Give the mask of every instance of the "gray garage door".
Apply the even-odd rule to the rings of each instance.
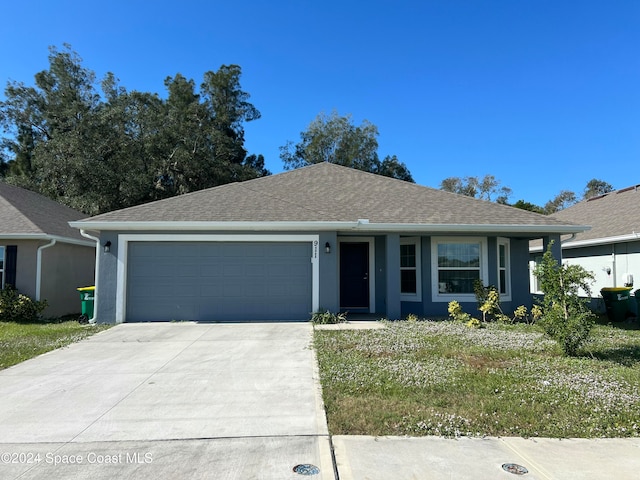
[[[162,321],[181,320],[214,321],[300,320],[309,319],[311,308],[312,275],[310,243],[287,243],[161,242],[130,242],[128,254],[126,321]]]

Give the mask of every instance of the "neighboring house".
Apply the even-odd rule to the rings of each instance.
[[[592,290],[592,297],[596,298],[600,296],[600,290],[604,287],[622,287],[634,283],[634,291],[640,287],[640,185],[619,190],[583,201],[549,216],[560,221],[592,225],[591,230],[562,237],[562,254],[564,261],[569,264],[577,264],[594,273],[595,281]],[[540,241],[531,243],[531,261],[542,256],[543,249]],[[532,278],[532,292],[538,291],[536,278]]]
[[[93,284],[96,259],[95,242],[81,236],[78,230],[70,227],[67,222],[82,219],[85,215],[34,192],[0,182],[0,289],[12,284],[20,292],[36,300],[47,300],[48,306],[43,315],[53,317],[80,312],[81,307],[79,295],[75,288]]]
[[[72,222],[72,226],[99,237],[101,253],[98,257],[97,318],[99,322],[193,320],[201,321],[308,320],[312,312],[321,309],[373,314],[395,320],[412,313],[422,316],[446,316],[448,302],[456,299],[472,312],[477,308],[472,284],[477,278],[499,287],[505,309],[531,303],[528,272],[529,240],[542,237],[546,243],[563,235],[580,232],[586,228],[542,215],[331,164],[323,163],[275,175],[226,185]]]

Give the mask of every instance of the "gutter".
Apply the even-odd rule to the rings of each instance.
[[[562,246],[563,249],[567,249],[584,247],[601,245],[613,243],[629,242],[632,241],[640,240],[640,234],[634,231],[630,234],[608,237],[574,241],[575,235],[570,238],[563,241]],[[542,247],[538,246],[530,249],[531,254],[542,251]]]
[[[75,239],[71,238],[54,235],[44,234],[0,234],[0,240],[56,240],[56,242],[76,245],[87,246],[94,246],[93,242],[84,241],[79,239]]]
[[[36,301],[40,301],[41,297],[42,269],[42,251],[48,248],[52,247],[57,243],[57,239],[52,238],[50,243],[38,247],[37,251],[36,274]]]
[[[356,221],[332,222],[312,221],[308,222],[300,221],[223,222],[187,221],[153,221],[145,222],[109,221],[83,221],[69,222],[70,226],[81,230],[104,231],[251,231],[349,231],[376,232],[421,232],[444,233],[482,233],[486,232],[507,234],[511,233],[540,234],[550,233],[561,234],[579,233],[590,229],[590,226],[570,225],[548,225],[494,224],[479,225],[459,224],[425,224],[403,223],[370,223],[365,219],[360,219]]]
[[[94,285],[95,285],[94,298],[94,304],[93,317],[89,321],[90,324],[95,324],[96,320],[98,301],[98,285],[99,273],[100,257],[99,238],[92,236],[88,234],[82,229],[80,229],[80,234],[84,237],[93,240],[95,243],[96,255]]]
[[[600,238],[573,242],[568,243],[563,247],[570,248],[576,248],[585,246],[598,245],[613,243],[625,242],[639,240],[640,236],[637,232],[633,232],[630,234],[616,236]]]

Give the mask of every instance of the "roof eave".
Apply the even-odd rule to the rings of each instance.
[[[604,237],[584,240],[572,241],[568,239],[561,243],[563,249],[580,248],[603,245],[617,243],[636,241],[640,240],[640,233],[634,232],[630,234],[621,235],[609,237]],[[544,251],[541,245],[537,245],[529,248],[529,253],[536,253]]]
[[[515,233],[522,234],[566,234],[583,232],[592,228],[588,226],[568,225],[540,225],[518,224],[407,224],[369,223],[359,225],[358,230],[428,232],[439,233],[496,233],[511,234]]]
[[[41,233],[39,234],[0,234],[0,240],[12,240],[35,241],[39,240],[46,241],[55,240],[60,243],[63,243],[77,245],[95,247],[95,243],[90,241],[55,235]]]
[[[201,221],[79,221],[69,222],[70,226],[78,229],[96,231],[210,231],[214,230],[225,231],[348,231],[409,232],[458,233],[480,233],[484,232],[501,233],[540,234],[567,234],[583,232],[591,228],[589,226],[569,225],[538,225],[516,224],[426,224],[404,223],[371,223],[367,220],[361,220],[354,221],[333,222],[313,221],[304,222],[296,221],[266,221],[262,222],[224,221],[213,222]]]
[[[577,248],[607,244],[617,243],[621,243],[640,240],[640,233],[634,232],[630,234],[608,237],[574,241],[568,241],[567,243],[563,243],[562,247],[567,249],[572,248]]]

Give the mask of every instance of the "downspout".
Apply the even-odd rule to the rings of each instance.
[[[615,248],[615,244],[612,244],[612,254],[611,252],[612,261],[613,287],[617,287],[617,264]]]
[[[99,275],[100,255],[99,242],[99,238],[93,236],[86,233],[84,230],[80,229],[80,233],[83,237],[87,238],[96,242],[96,252],[95,273],[94,284],[95,288],[94,295],[94,304],[93,317],[89,321],[90,324],[96,324],[96,319],[98,303],[98,283]]]
[[[561,244],[564,244],[572,241],[576,238],[577,234],[578,233],[572,233],[570,237],[564,240],[561,240]]]
[[[52,247],[56,244],[57,240],[55,239],[51,239],[50,243],[38,247],[37,252],[36,275],[36,302],[41,300],[42,264],[42,250]]]

